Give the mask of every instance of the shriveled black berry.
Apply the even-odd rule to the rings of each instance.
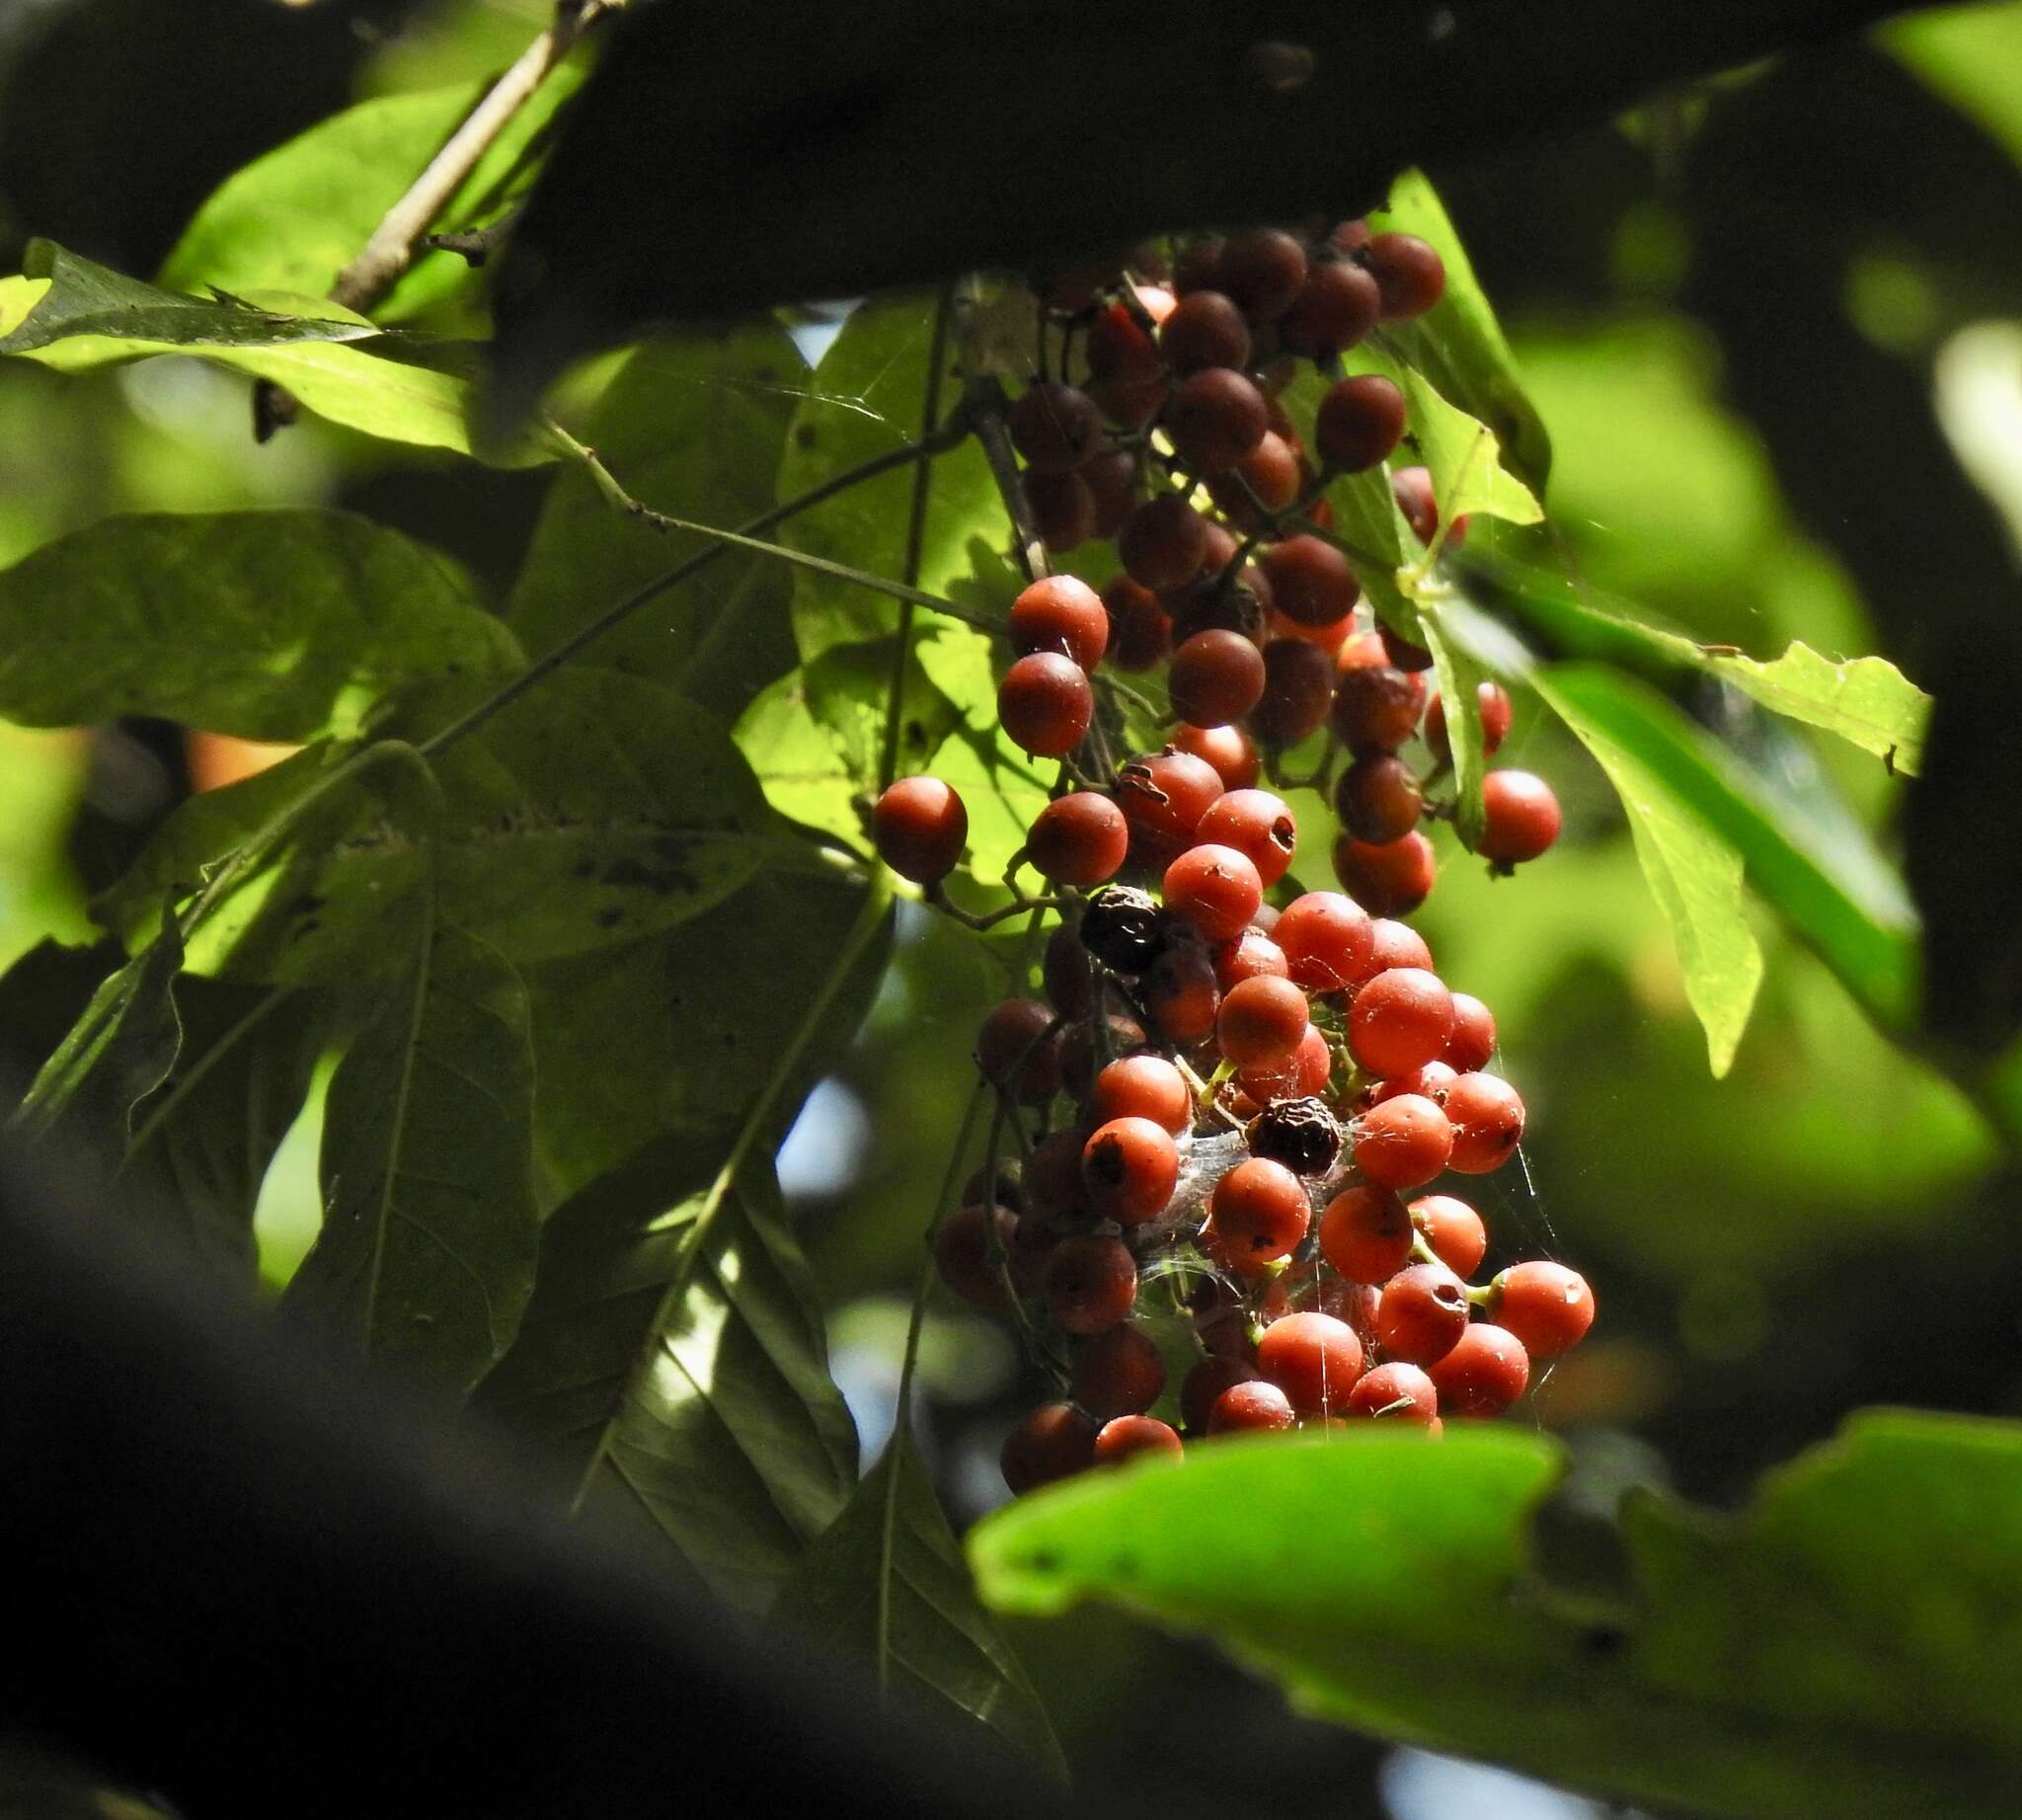
[[[1275,1103],[1253,1121],[1247,1133],[1252,1154],[1274,1160],[1301,1176],[1322,1176],[1334,1165],[1346,1141],[1344,1129],[1322,1099],[1313,1096]]]
[[[1162,945],[1162,913],[1156,901],[1146,892],[1132,887],[1109,886],[1093,894],[1084,910],[1080,925],[1081,941],[1093,957],[1117,974],[1137,975],[1155,959]]]

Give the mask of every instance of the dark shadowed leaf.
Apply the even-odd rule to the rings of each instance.
[[[901,1429],[834,1523],[806,1555],[781,1595],[773,1616],[858,1660],[890,1701],[963,1729],[974,1745],[1007,1747],[1064,1777],[1064,1762],[1050,1719],[1013,1650],[977,1600],[971,1574],[910,1433]],[[972,1729],[979,1724],[996,1735],[992,1741]]]
[[[1284,1686],[1300,1708],[1378,1735],[1496,1761],[1608,1797],[1754,1819],[1972,1820],[2006,1806],[2022,1773],[2022,1616],[2010,1591],[2022,1564],[2022,1431],[2011,1424],[1876,1411],[1762,1483],[1751,1507],[1733,1519],[1653,1496],[1629,1504],[1621,1520],[1630,1583],[1618,1601],[1555,1593],[1531,1563],[1529,1520],[1558,1470],[1558,1450],[1538,1435],[1457,1427],[1440,1444],[1391,1430],[1206,1446],[1182,1464],[1096,1474],[1013,1505],[972,1534],[970,1552],[985,1596],[1004,1610],[1047,1614],[1097,1597],[1216,1639]]]
[[[47,544],[0,575],[0,714],[29,725],[64,726],[146,713],[255,739],[295,740],[354,734],[405,692],[495,685],[520,666],[511,635],[476,603],[470,580],[449,557],[350,513],[306,508],[198,514],[144,514],[109,517]]]
[[[461,1388],[473,1385],[509,1344],[532,1287],[539,1228],[532,1173],[532,1061],[525,988],[494,949],[440,921],[424,891],[386,915],[381,940],[410,944],[406,961],[331,1079],[324,1126],[321,1176],[327,1203],[324,1229],[290,1284],[283,1301],[368,1357],[409,1364]]]

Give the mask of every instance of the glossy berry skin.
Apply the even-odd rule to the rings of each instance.
[[[1005,421],[1014,446],[1031,467],[1042,473],[1067,473],[1079,466],[1101,446],[1102,416],[1093,400],[1078,388],[1043,380],[1033,385],[1012,404]]]
[[[1184,1424],[1190,1434],[1198,1435],[1205,1433],[1213,1405],[1223,1392],[1236,1384],[1258,1382],[1260,1375],[1254,1365],[1244,1358],[1220,1354],[1204,1359],[1189,1371],[1181,1388],[1181,1405]]]
[[[1493,755],[1508,736],[1514,713],[1510,697],[1500,684],[1484,679],[1477,687],[1478,716],[1482,727],[1484,755]],[[1435,692],[1428,704],[1424,719],[1423,734],[1429,748],[1441,760],[1450,759],[1450,740],[1442,696]]]
[[[1263,694],[1248,720],[1252,731],[1265,746],[1280,750],[1296,746],[1320,728],[1328,718],[1335,691],[1335,666],[1327,652],[1301,639],[1271,638],[1263,648],[1265,678]]]
[[[1298,239],[1279,229],[1266,228],[1233,235],[1224,242],[1220,263],[1220,281],[1226,292],[1250,320],[1263,325],[1282,317],[1303,290],[1308,275],[1307,254]]]
[[[1443,1106],[1453,1131],[1453,1144],[1449,1166],[1461,1173],[1476,1174],[1488,1173],[1509,1160],[1517,1149],[1524,1128],[1524,1107],[1520,1096],[1511,1083],[1497,1075],[1477,1071],[1460,1074],[1446,1089]]]
[[[1217,1043],[1223,1057],[1240,1068],[1281,1064],[1294,1058],[1311,1027],[1305,992],[1287,979],[1266,976],[1245,980],[1228,990],[1221,1001],[1216,1024]]]
[[[1386,662],[1379,664],[1361,663],[1338,671],[1331,720],[1337,736],[1355,756],[1394,753],[1413,736],[1424,708],[1426,693],[1423,677]]]
[[[1093,1115],[1103,1122],[1131,1118],[1148,1120],[1176,1138],[1192,1128],[1194,1108],[1192,1092],[1177,1067],[1165,1058],[1149,1054],[1122,1057],[1108,1064],[1096,1076],[1089,1102]]]
[[[1265,888],[1275,885],[1288,868],[1296,847],[1296,828],[1288,806],[1278,795],[1262,789],[1240,788],[1228,790],[1213,802],[1195,829],[1195,839],[1233,848],[1251,859]]]
[[[1456,1070],[1436,1060],[1407,1072],[1388,1077],[1366,1094],[1365,1104],[1372,1106],[1406,1094],[1419,1094],[1441,1105],[1447,1087],[1457,1078]]]
[[[1168,912],[1185,920],[1210,945],[1232,939],[1247,927],[1261,905],[1263,888],[1258,871],[1247,856],[1232,847],[1209,843],[1195,845],[1175,859],[1163,874],[1163,898]]]
[[[1372,920],[1372,958],[1375,973],[1392,968],[1419,968],[1432,971],[1433,958],[1429,947],[1420,933],[1409,925],[1387,917]],[[1457,1019],[1459,994],[1453,994]]]
[[[1125,574],[1106,584],[1101,595],[1112,626],[1107,656],[1113,668],[1134,673],[1150,670],[1164,662],[1170,648],[1171,624],[1156,594]]]
[[[1282,950],[1275,941],[1254,926],[1213,950],[1213,962],[1217,983],[1225,996],[1235,986],[1250,980],[1269,977],[1283,980],[1288,978],[1288,967]]]
[[[1424,903],[1436,881],[1437,863],[1432,842],[1416,830],[1396,841],[1382,844],[1361,842],[1345,834],[1336,840],[1330,856],[1339,882],[1374,915],[1394,917],[1409,914]]]
[[[1267,1326],[1258,1344],[1258,1367],[1264,1378],[1283,1390],[1296,1413],[1307,1416],[1341,1412],[1361,1373],[1363,1358],[1361,1339],[1349,1324],[1322,1312],[1292,1312]]]
[[[1209,367],[1189,375],[1174,390],[1166,409],[1165,428],[1181,460],[1200,473],[1212,474],[1231,469],[1256,448],[1269,429],[1269,411],[1263,394],[1244,374],[1226,367]]]
[[[1494,1322],[1516,1336],[1532,1360],[1550,1360],[1563,1354],[1585,1337],[1596,1312],[1592,1291],[1583,1275],[1555,1262],[1536,1260],[1513,1265],[1495,1277],[1489,1308]]]
[[[1109,639],[1109,617],[1098,593],[1074,576],[1044,577],[1025,588],[1014,600],[1007,617],[1006,634],[1013,650],[1023,656],[1049,651],[1063,654],[1084,671],[1093,670],[1103,657]]]
[[[1008,1207],[970,1205],[961,1208],[944,1222],[934,1235],[934,1256],[938,1274],[949,1289],[975,1306],[1003,1310],[1011,1302],[991,1256],[989,1227],[995,1224],[998,1253],[1008,1256],[1016,1237],[1017,1217]]]
[[[1241,718],[1257,706],[1264,693],[1267,675],[1263,655],[1251,640],[1233,630],[1209,629],[1197,632],[1183,641],[1173,654],[1167,679],[1174,712],[1185,722],[1204,727],[1223,725]]]
[[[1405,1362],[1393,1362],[1373,1367],[1360,1380],[1349,1396],[1346,1412],[1352,1416],[1364,1417],[1430,1428],[1439,1417],[1439,1397],[1432,1379],[1422,1368]]]
[[[1300,1179],[1282,1164],[1253,1156],[1225,1174],[1210,1196],[1210,1226],[1232,1271],[1250,1275],[1294,1250],[1304,1236],[1310,1221],[1310,1207]]]
[[[1024,751],[1039,756],[1061,756],[1072,751],[1088,731],[1094,715],[1094,695],[1086,673],[1072,659],[1058,653],[1043,652],[1021,657],[1009,668],[998,689],[998,715],[1005,734]]]
[[[1386,1079],[1412,1071],[1439,1058],[1452,1027],[1451,995],[1438,976],[1422,968],[1393,968],[1377,974],[1361,988],[1351,1009],[1348,1030],[1350,1051],[1364,1068]]]
[[[1143,1328],[1126,1322],[1085,1340],[1076,1350],[1070,1386],[1072,1399],[1100,1421],[1142,1412],[1155,1402],[1165,1387],[1167,1372],[1159,1346]]]
[[[1415,1233],[1411,1218],[1399,1196],[1388,1190],[1360,1185],[1348,1187],[1330,1202],[1322,1215],[1318,1236],[1321,1253],[1335,1271],[1352,1282],[1374,1285],[1386,1282],[1409,1264]]]
[[[880,856],[892,870],[916,883],[929,885],[937,882],[958,866],[968,836],[969,821],[963,798],[949,785],[933,776],[915,775],[895,780],[879,798],[873,813],[874,839]]]
[[[1315,417],[1314,443],[1323,462],[1334,472],[1361,473],[1383,462],[1397,445],[1406,428],[1407,412],[1403,394],[1393,382],[1379,375],[1356,375],[1336,381],[1323,397]]]
[[[1291,980],[1315,992],[1340,990],[1364,975],[1372,941],[1369,917],[1359,904],[1337,892],[1310,892],[1283,909],[1273,935],[1286,956]]]
[[[1119,1238],[1094,1234],[1078,1234],[1062,1239],[1051,1253],[1045,1274],[1045,1293],[1049,1312],[1054,1324],[1069,1334],[1089,1336],[1115,1326],[1128,1317],[1136,1300],[1137,1274],[1134,1259]]]
[[[1391,476],[1392,493],[1401,514],[1420,543],[1430,544],[1437,533],[1439,521],[1436,491],[1430,470],[1422,465],[1393,469]]]
[[[1164,752],[1130,761],[1121,768],[1113,791],[1130,829],[1129,860],[1135,865],[1161,870],[1194,842],[1199,824],[1225,787],[1219,772],[1205,757],[1171,747]]]
[[[1121,528],[1118,540],[1119,555],[1128,576],[1149,590],[1166,591],[1180,589],[1201,573],[1208,551],[1208,522],[1180,494],[1164,492],[1136,507]]]
[[[1030,1412],[1011,1432],[1000,1455],[1000,1470],[1014,1495],[1074,1475],[1092,1464],[1097,1426],[1088,1416],[1065,1402],[1049,1402]]]
[[[1408,1205],[1412,1225],[1440,1261],[1457,1276],[1466,1279],[1478,1268],[1487,1249],[1487,1232],[1480,1215],[1468,1204],[1452,1196],[1435,1195],[1417,1198]]]
[[[1453,1147],[1453,1131],[1445,1113],[1431,1100],[1418,1094],[1406,1094],[1367,1109],[1356,1122],[1353,1130],[1356,1168],[1372,1184],[1401,1190],[1419,1187],[1434,1179],[1445,1167]]]
[[[1036,817],[1028,832],[1026,846],[1030,861],[1046,879],[1082,890],[1107,882],[1122,867],[1128,854],[1129,831],[1125,815],[1112,799],[1092,791],[1077,791],[1052,800]]]
[[[1170,1425],[1142,1413],[1131,1413],[1110,1420],[1098,1431],[1093,1448],[1093,1463],[1100,1466],[1115,1466],[1134,1458],[1146,1455],[1178,1459],[1184,1456],[1184,1445],[1179,1434]]]
[[[1290,353],[1323,359],[1357,346],[1373,327],[1381,311],[1381,292],[1372,275],[1359,265],[1343,260],[1323,260],[1313,264],[1298,297],[1279,323],[1280,344]]]
[[[1144,973],[1139,986],[1140,1000],[1161,1035],[1170,1043],[1185,1046],[1205,1041],[1214,1030],[1221,994],[1215,975],[1211,948],[1198,939],[1171,942]]]
[[[1507,768],[1488,772],[1482,782],[1485,827],[1477,851],[1500,867],[1508,867],[1533,860],[1550,848],[1560,834],[1562,820],[1558,801],[1548,785],[1532,773]]]
[[[1156,1219],[1164,1210],[1178,1181],[1179,1159],[1173,1133],[1148,1118],[1128,1116],[1109,1120],[1093,1132],[1082,1151],[1082,1178],[1086,1204],[1099,1216],[1128,1227]]]
[[[1417,827],[1424,805],[1419,779],[1409,765],[1391,753],[1373,752],[1355,759],[1338,777],[1334,793],[1335,810],[1346,831],[1357,840],[1377,844],[1398,840]]]
[[[1346,556],[1334,546],[1308,533],[1300,533],[1263,549],[1259,563],[1271,583],[1275,607],[1287,618],[1310,628],[1334,624],[1352,612],[1360,596],[1360,589]]]
[[[1317,1026],[1310,1026],[1294,1057],[1287,1063],[1260,1066],[1239,1070],[1237,1083],[1260,1107],[1282,1100],[1315,1096],[1325,1091],[1331,1072],[1332,1059],[1324,1034]]]
[[[1236,301],[1217,289],[1197,289],[1180,299],[1159,331],[1159,351],[1175,375],[1182,377],[1211,367],[1242,368],[1248,364],[1252,344],[1250,327]]]
[[[1387,1357],[1428,1368],[1454,1347],[1469,1324],[1470,1304],[1464,1283],[1440,1266],[1416,1264],[1398,1273],[1384,1286],[1375,1315],[1376,1338]]]
[[[1471,994],[1454,992],[1451,996],[1453,1011],[1453,1027],[1440,1059],[1460,1073],[1483,1068],[1495,1054],[1497,1035],[1493,1014],[1484,1002]]]
[[[1209,729],[1183,723],[1172,735],[1173,745],[1182,752],[1206,760],[1214,768],[1226,792],[1246,791],[1256,785],[1262,773],[1262,756],[1257,747],[1241,727],[1230,725]],[[1217,833],[1201,835],[1248,851],[1244,843]],[[1250,855],[1262,874],[1268,870],[1255,852]],[[1275,882],[1275,877],[1269,877],[1266,884]]]
[[[1213,1435],[1256,1431],[1265,1432],[1292,1428],[1296,1416],[1289,1400],[1279,1386],[1260,1378],[1231,1385],[1216,1398],[1208,1414],[1205,1432]]]
[[[1358,257],[1377,283],[1384,320],[1408,319],[1423,314],[1438,302],[1445,289],[1446,277],[1442,257],[1425,240],[1405,233],[1383,233],[1370,238]]]
[[[1521,1396],[1529,1381],[1529,1360],[1520,1340],[1500,1325],[1478,1321],[1467,1327],[1451,1349],[1428,1368],[1443,1416],[1487,1419],[1502,1415]]]
[[[1059,1052],[1049,1031],[1054,1020],[1051,1011],[1040,1000],[1020,998],[1002,1001],[987,1014],[978,1030],[975,1053],[978,1069],[992,1085],[1024,1103],[1038,1105],[1050,1098],[1060,1085]]]

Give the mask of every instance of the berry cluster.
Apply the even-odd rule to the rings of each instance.
[[[1311,426],[1317,465],[1276,400],[1288,357],[1330,367],[1378,322],[1431,308],[1445,278],[1432,247],[1356,222],[1316,239],[1268,230],[1181,250],[1169,289],[1107,274],[1050,287],[1045,320],[1085,330],[1086,389],[1041,377],[1011,408],[1008,427],[1041,534],[1054,551],[1113,535],[1122,572],[1101,592],[1067,575],[1034,581],[1011,606],[999,720],[1027,752],[1062,759],[1060,789],[1031,823],[1021,860],[1049,882],[1063,915],[1044,954],[1044,998],[1007,999],[984,1018],[974,1055],[999,1100],[998,1143],[934,1239],[941,1277],[971,1303],[1015,1313],[1062,1391],[1012,1431],[1002,1464],[1014,1491],[1200,1435],[1372,1416],[1438,1428],[1443,1415],[1494,1416],[1525,1390],[1532,1359],[1552,1359],[1583,1337],[1594,1308],[1585,1280],[1554,1262],[1521,1262],[1471,1288],[1488,1246],[1482,1220],[1463,1200],[1424,1191],[1443,1173],[1486,1174],[1515,1155],[1525,1116],[1517,1091],[1488,1068],[1497,1041],[1489,1007],[1439,979],[1426,942],[1402,921],[1431,892],[1435,857],[1420,821],[1452,812],[1435,793],[1450,762],[1444,705],[1426,688],[1427,653],[1362,616],[1350,559],[1328,535],[1326,481],[1385,463],[1407,429],[1402,392],[1376,374],[1335,378]],[[886,862],[935,895],[964,852],[968,816],[951,786],[922,775],[897,780],[877,803],[873,830]],[[1325,727],[1330,735],[1320,772],[1342,824],[1331,854],[1342,891],[1309,891],[1274,906],[1297,844],[1291,808],[1260,783],[1265,762]],[[1097,672],[1104,665],[1138,672],[1164,665],[1175,726],[1162,749],[1111,768],[1098,724]],[[1558,835],[1559,806],[1541,779],[1506,768],[1487,774],[1481,851],[1499,871],[1539,856]],[[1429,543],[1439,528],[1424,469],[1390,476],[1399,506]],[[1488,682],[1473,705],[1491,752],[1510,728],[1510,698]]]

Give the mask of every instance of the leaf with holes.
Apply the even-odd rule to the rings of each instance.
[[[976,1744],[986,1741],[977,1724],[995,1735],[989,1742],[1034,1760],[1064,1779],[1065,1765],[1050,1719],[1013,1650],[977,1600],[970,1572],[910,1433],[899,1431],[837,1520],[805,1556],[774,1608],[775,1619],[867,1664],[898,1704],[960,1726]]]
[[[408,902],[381,941],[407,936],[408,961],[336,1069],[327,1100],[320,1169],[327,1208],[323,1228],[282,1301],[367,1357],[410,1364],[463,1389],[474,1384],[510,1343],[532,1287],[539,1228],[532,1174],[532,1068],[527,999],[520,979],[496,951],[440,920],[427,891]]]

